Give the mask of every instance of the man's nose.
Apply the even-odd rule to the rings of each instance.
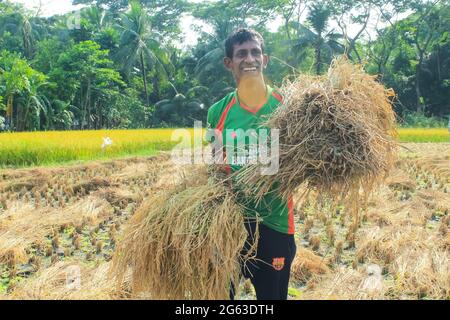
[[[248,53],[245,58],[245,62],[250,63],[252,63],[256,61],[255,57],[250,53]]]

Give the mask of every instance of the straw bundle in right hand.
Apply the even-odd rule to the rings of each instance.
[[[204,166],[200,167],[191,166],[185,177],[175,186],[152,195],[143,202],[131,219],[117,248],[112,264],[111,275],[116,277],[119,285],[130,269],[133,295],[147,291],[155,299],[228,299],[231,281],[239,284],[239,265],[240,253],[247,238],[242,208],[236,203],[234,195],[229,188],[208,172]]]
[[[265,125],[280,130],[279,153],[279,171],[274,175],[261,175],[260,165],[249,166],[238,172],[238,180],[253,194],[260,199],[270,190],[279,183],[279,190],[286,199],[302,185],[311,190],[316,190],[318,194],[327,195],[334,199],[355,198],[361,188],[368,192],[388,173],[394,163],[396,147],[395,117],[390,99],[393,95],[392,90],[387,90],[371,76],[365,73],[361,67],[350,64],[345,58],[339,58],[333,62],[326,76],[300,76],[292,82],[286,82],[280,90],[283,97],[283,104],[278,108]]]

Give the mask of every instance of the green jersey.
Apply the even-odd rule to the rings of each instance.
[[[267,86],[268,95],[266,101],[256,109],[251,109],[239,101],[236,90],[229,94],[209,108],[207,118],[208,124],[208,128],[215,129],[219,138],[221,141],[225,150],[234,150],[232,159],[228,153],[226,156],[226,161],[230,173],[241,169],[245,164],[249,162],[249,157],[258,155],[248,150],[254,150],[255,141],[259,141],[258,136],[262,134],[261,130],[265,130],[265,136],[271,130],[267,127],[263,127],[261,123],[266,120],[278,106],[283,98],[272,88]],[[282,198],[278,192],[269,192],[264,197],[259,203],[254,199],[238,197],[238,201],[244,205],[246,209],[244,213],[248,216],[257,216],[262,219],[262,223],[273,230],[287,234],[294,234],[293,207],[292,197],[287,200]],[[239,150],[236,145],[240,146],[244,145],[245,150]]]

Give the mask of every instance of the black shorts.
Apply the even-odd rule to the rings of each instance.
[[[256,257],[248,260],[245,263],[241,262],[241,271],[243,276],[250,279],[255,289],[258,300],[286,300],[288,295],[288,288],[291,266],[296,253],[296,247],[294,235],[285,234],[274,230],[260,223],[259,226],[259,238]],[[248,233],[247,241],[241,253],[245,255],[255,239],[256,222],[253,221],[244,223]],[[230,294],[230,299],[234,298],[233,285]]]

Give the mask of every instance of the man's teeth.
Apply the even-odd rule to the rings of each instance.
[[[244,71],[256,71],[256,67],[251,67],[253,68],[243,68]]]

